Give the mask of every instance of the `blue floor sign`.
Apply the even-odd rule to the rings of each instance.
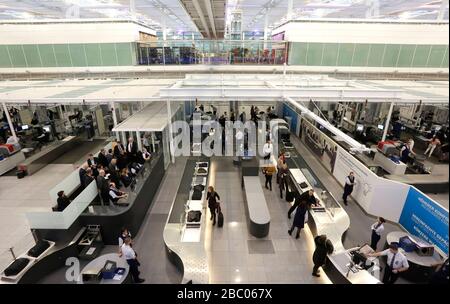
[[[406,201],[401,214],[399,223],[411,234],[417,236],[430,243],[435,245],[448,255],[449,249],[449,212],[413,187],[410,187]]]

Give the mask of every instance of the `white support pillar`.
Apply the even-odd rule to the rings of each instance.
[[[172,119],[172,113],[170,100],[168,100],[166,101],[168,116],[168,123],[169,139],[169,143],[171,158],[172,163],[175,163],[175,159],[174,142],[173,138]]]
[[[115,104],[114,102],[110,102],[110,106],[112,113],[113,123],[114,127],[116,127],[118,123],[117,117]],[[120,136],[119,132],[115,132],[115,136],[118,141],[120,141]]]
[[[142,151],[142,141],[140,133],[140,131],[136,131],[136,138],[139,152],[140,151]]]
[[[268,18],[269,12],[267,12],[265,16],[264,31],[264,37],[263,52],[266,48],[267,50],[267,42],[266,42],[268,39]]]
[[[381,141],[385,141],[388,130],[388,129],[390,122],[394,106],[394,102],[393,101],[390,105],[389,111],[387,115],[385,124],[383,132],[382,139]]]
[[[3,109],[4,111],[9,125],[10,131],[12,135],[18,143],[18,140],[13,124],[7,108],[6,103],[3,102]]]
[[[287,19],[290,20],[292,19],[293,13],[293,0],[288,0],[287,15]]]
[[[155,132],[153,132],[151,133],[152,149],[153,153],[157,152],[156,151],[155,142]]]
[[[448,2],[450,1],[447,0],[442,0],[441,3],[441,5],[438,13],[437,18],[438,21],[442,21],[444,18],[447,6],[448,6]]]

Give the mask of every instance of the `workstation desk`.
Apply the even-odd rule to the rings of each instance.
[[[290,191],[296,191],[300,194],[312,188],[315,192],[315,197],[319,202],[319,206],[310,208],[308,212],[308,226],[314,236],[325,234],[332,243],[334,247],[334,253],[327,256],[327,263],[324,270],[333,283],[348,284],[376,284],[380,283],[379,279],[368,271],[363,269],[359,270],[349,271],[349,266],[353,260],[349,253],[356,248],[345,249],[343,245],[343,241],[346,232],[350,226],[350,219],[348,215],[336,200],[313,175],[307,167],[299,168],[294,157],[288,160],[290,183],[291,187],[296,187]]]
[[[422,256],[418,255],[415,251],[411,252],[406,252],[400,248],[400,249],[407,259],[409,264],[409,269],[401,274],[401,275],[407,279],[415,282],[426,283],[434,271],[435,266],[440,263],[444,262],[443,257],[435,249],[432,256]],[[405,232],[401,231],[395,231],[387,234],[386,239],[386,248],[393,242],[398,243],[401,237],[408,236],[414,239],[417,238]]]
[[[202,157],[192,157],[187,160],[184,172],[167,220],[163,233],[163,237],[168,258],[183,274],[183,278],[181,283],[191,282],[197,284],[208,284],[209,280],[208,263],[205,248],[205,243],[206,227],[209,219],[205,201],[209,175],[210,171],[209,160]],[[200,221],[196,227],[187,227],[186,216],[189,210],[194,210],[201,211]],[[200,200],[191,200],[192,194],[192,188],[195,184],[201,184],[205,186],[202,196]],[[207,175],[196,176],[197,162],[208,162],[208,171]]]
[[[120,257],[117,253],[108,253],[100,256],[88,263],[81,271],[80,278],[79,276],[78,281],[82,284],[90,284],[94,283],[103,284],[122,284],[131,283],[131,276],[129,270],[129,266],[127,262],[124,257]],[[109,279],[101,278],[99,281],[97,280],[85,282],[82,275],[91,274],[96,274],[100,272],[104,266],[107,261],[115,262],[117,268],[124,268],[125,270],[123,274],[114,279]]]
[[[25,159],[22,164],[26,166],[27,172],[30,176],[35,173],[61,156],[67,152],[71,150],[81,142],[80,138],[76,136],[68,136],[63,139],[56,141],[45,147],[40,151]]]

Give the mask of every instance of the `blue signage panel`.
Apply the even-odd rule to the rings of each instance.
[[[407,198],[400,217],[399,223],[411,234],[417,236],[430,243],[435,245],[448,255],[449,249],[449,212],[413,187],[410,187]]]

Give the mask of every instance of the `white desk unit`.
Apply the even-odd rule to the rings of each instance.
[[[397,164],[387,157],[378,151],[375,155],[374,162],[379,165],[385,170],[391,174],[394,175],[401,175],[405,174],[407,166],[405,163],[401,162]]]

